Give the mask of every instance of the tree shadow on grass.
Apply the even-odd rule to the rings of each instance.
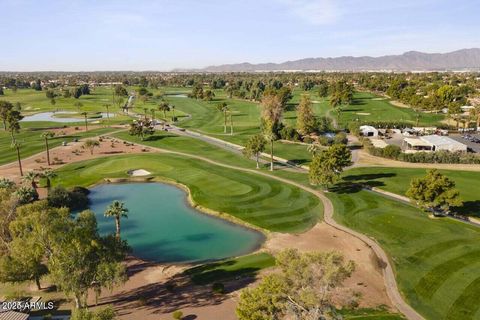
[[[329,188],[329,191],[332,192],[339,194],[351,194],[360,192],[363,188],[360,184],[354,184],[347,182],[340,182],[335,185]]]
[[[143,140],[145,141],[157,141],[169,138],[179,138],[179,136],[170,134],[166,134],[168,135],[153,135],[148,137]]]
[[[164,314],[190,307],[212,306],[221,304],[225,300],[230,299],[229,293],[245,287],[255,281],[255,277],[247,277],[224,283],[225,287],[225,294],[217,294],[213,292],[211,285],[194,285],[190,280],[190,276],[180,273],[165,281],[145,284],[129,290],[124,290],[115,294],[102,298],[99,305],[105,305],[112,304],[118,315],[123,316],[130,314],[135,310],[147,310],[153,314]]]
[[[306,159],[289,159],[287,163],[291,165],[302,165],[308,162],[308,160]]]
[[[357,183],[353,183],[348,181],[343,181],[345,182],[340,182],[338,183],[334,186],[329,189],[332,192],[334,192],[338,194],[349,194],[356,193],[366,188],[371,188],[384,186],[384,183],[380,181],[362,181]]]
[[[480,200],[476,200],[472,201],[464,201],[463,206],[459,207],[452,208],[452,211],[458,214],[468,216],[476,217],[480,217]]]
[[[389,178],[394,177],[398,174],[394,173],[373,173],[371,174],[366,174],[350,175],[343,177],[344,182],[345,181],[356,182],[362,181],[362,182],[384,178]]]
[[[293,103],[287,103],[285,107],[285,111],[294,111],[296,108],[297,104]]]

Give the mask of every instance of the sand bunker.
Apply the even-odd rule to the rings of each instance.
[[[128,171],[128,174],[131,176],[136,177],[143,176],[147,176],[151,174],[150,172],[143,169],[138,169],[136,170],[132,170]]]
[[[364,115],[367,116],[372,114],[370,113],[368,113],[360,112],[355,114],[360,115]]]

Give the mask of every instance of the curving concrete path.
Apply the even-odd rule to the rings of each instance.
[[[295,186],[316,196],[322,201],[324,209],[324,219],[325,223],[337,229],[347,233],[359,239],[364,242],[373,250],[376,255],[378,260],[383,264],[383,275],[387,294],[393,305],[410,320],[424,320],[424,318],[405,302],[398,288],[392,266],[385,252],[375,240],[338,223],[333,219],[334,210],[332,202],[327,198],[323,192],[314,189],[296,182],[254,169],[249,169],[226,164],[209,159],[204,157],[182,152],[173,151],[136,143],[137,144],[158,152],[178,155],[203,161],[214,165],[245,172],[266,177]],[[7,164],[0,167],[6,167],[13,164]],[[39,154],[28,157],[33,158]],[[109,136],[111,134],[104,134],[104,136]],[[122,141],[122,139],[114,138],[117,140]]]
[[[336,222],[333,217],[334,211],[333,204],[324,193],[296,182],[254,169],[249,169],[221,163],[204,157],[181,152],[173,151],[145,145],[143,146],[162,153],[174,154],[196,159],[215,165],[231,169],[259,175],[292,185],[315,195],[322,201],[324,208],[324,222],[337,229],[345,232],[365,242],[375,253],[378,259],[383,265],[383,273],[387,294],[394,306],[410,320],[424,320],[424,318],[409,305],[404,299],[399,291],[392,266],[386,253],[375,240]]]

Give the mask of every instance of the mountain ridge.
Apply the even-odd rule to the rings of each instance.
[[[386,55],[377,57],[367,56],[351,56],[307,58],[287,61],[280,63],[270,63],[272,62],[254,64],[247,62],[232,64],[226,64],[214,66],[209,66],[200,69],[178,70],[176,71],[221,72],[248,72],[271,71],[463,71],[467,70],[469,71],[480,70],[480,48],[471,48],[469,49],[462,49],[445,53],[428,53],[416,51],[408,51],[400,55]]]

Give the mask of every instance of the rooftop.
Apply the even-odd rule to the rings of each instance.
[[[424,136],[420,137],[420,139],[426,142],[436,146],[446,145],[450,145],[465,146],[465,145],[455,140],[445,136],[433,135],[426,135],[428,136]]]

